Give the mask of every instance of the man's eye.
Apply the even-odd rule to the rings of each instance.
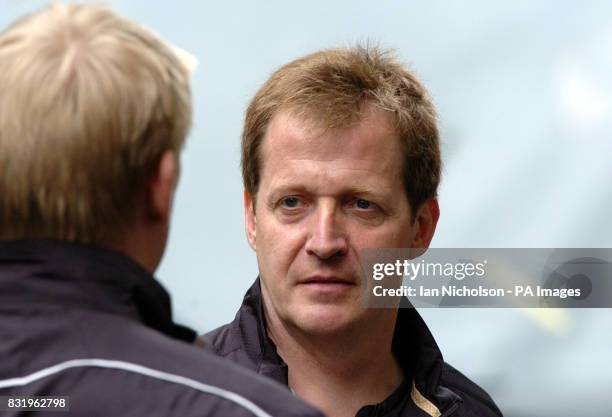
[[[299,207],[300,203],[299,199],[295,197],[286,197],[281,200],[280,205],[286,208],[295,208]]]
[[[355,204],[355,206],[359,209],[363,210],[367,210],[373,208],[374,204],[369,201],[364,199],[358,198],[360,199],[356,199]]]

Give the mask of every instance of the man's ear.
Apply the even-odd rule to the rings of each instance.
[[[412,246],[414,248],[428,248],[434,235],[437,224],[440,214],[439,204],[437,198],[434,197],[423,203],[417,212],[414,221],[414,225],[416,228],[416,233],[413,239]]]
[[[147,215],[153,219],[168,222],[170,219],[174,194],[178,176],[178,163],[176,155],[173,151],[168,150],[163,153],[157,164],[153,169],[148,179],[147,188]]]
[[[253,198],[249,192],[245,189],[243,198],[244,202],[245,224],[245,228],[247,239],[252,249],[256,251],[256,218],[255,213],[254,202]]]

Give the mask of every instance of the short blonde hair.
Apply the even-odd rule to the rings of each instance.
[[[144,191],[144,180],[166,150],[180,152],[191,123],[191,98],[188,70],[172,48],[142,26],[121,17],[101,6],[53,4],[16,22],[0,34],[0,239],[58,239],[90,243],[101,243],[120,239],[138,209],[136,200]]]
[[[263,163],[261,150],[267,127],[273,116],[282,111],[289,111],[306,120],[326,128],[347,127],[359,121],[370,104],[390,112],[395,122],[395,127],[404,151],[404,166],[402,175],[407,196],[412,208],[412,215],[428,199],[436,196],[441,174],[441,158],[436,113],[427,91],[414,74],[396,60],[391,52],[375,45],[356,45],[356,46],[322,50],[290,62],[274,72],[256,94],[247,109],[242,139],[242,172],[245,189],[254,196],[258,190]]]

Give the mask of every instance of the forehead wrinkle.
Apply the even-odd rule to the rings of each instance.
[[[285,157],[284,160],[288,161],[311,162],[342,162],[346,161],[351,163],[358,162],[366,162],[370,163],[374,161],[363,158],[363,159],[346,158],[342,157],[330,158],[315,158],[311,157],[307,158],[306,157],[302,158],[298,157]],[[383,165],[378,163],[377,163],[377,165]],[[303,152],[306,153],[308,152]]]
[[[387,196],[393,188],[393,184],[382,183],[375,180],[379,177],[370,175],[372,171],[355,168],[347,168],[348,171],[362,171],[368,174],[362,181],[347,183],[343,181],[336,181],[337,176],[327,170],[317,170],[312,174],[306,175],[298,172],[288,173],[280,173],[273,178],[269,185],[269,187],[273,194],[285,192],[305,192],[311,194],[332,195],[359,194],[376,196],[381,197]],[[327,191],[321,194],[321,189],[325,189]]]
[[[315,159],[296,159],[290,158],[284,160],[286,165],[275,173],[275,178],[282,177],[296,177],[300,180],[304,180],[304,178],[317,178],[326,177],[332,180],[341,178],[348,173],[362,173],[367,176],[363,180],[374,179],[379,175],[383,175],[388,171],[387,167],[382,166],[374,161],[365,160],[339,159],[334,159],[322,161]],[[360,166],[355,162],[366,161],[367,165]]]
[[[322,176],[326,176],[331,179],[336,179],[349,173],[358,174],[364,174],[364,178],[359,180],[359,182],[375,181],[380,177],[384,177],[395,170],[394,164],[389,164],[387,159],[379,161],[366,159],[336,158],[323,160],[308,158],[299,159],[293,158],[287,158],[283,160],[289,165],[294,162],[301,166],[295,168],[296,173],[290,173],[277,171],[277,175],[297,175],[302,179],[307,176],[318,178]],[[401,181],[402,172],[398,169],[397,176],[392,176]],[[320,162],[325,166],[319,166]],[[312,161],[313,165],[308,164]],[[359,165],[360,161],[363,165]],[[305,163],[309,165],[300,164]]]

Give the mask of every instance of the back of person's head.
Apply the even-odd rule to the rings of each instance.
[[[19,20],[0,34],[0,239],[57,239],[88,243],[103,243],[120,240],[130,222],[141,208],[137,202],[144,192],[146,179],[166,151],[173,151],[178,155],[191,124],[191,97],[187,67],[172,48],[143,27],[99,6],[54,4]]]
[[[392,52],[375,45],[356,45],[354,46],[322,50],[292,61],[275,71],[255,95],[246,112],[245,123],[242,139],[242,170],[245,189],[253,196],[257,193],[261,169],[264,162],[261,158],[261,145],[271,119],[280,112],[287,111],[319,127],[327,129],[347,127],[359,122],[371,104],[391,113],[404,153],[404,169],[403,176],[406,193],[414,212],[427,200],[436,196],[441,174],[441,161],[437,121],[434,107],[425,88],[415,75],[395,58]]]

